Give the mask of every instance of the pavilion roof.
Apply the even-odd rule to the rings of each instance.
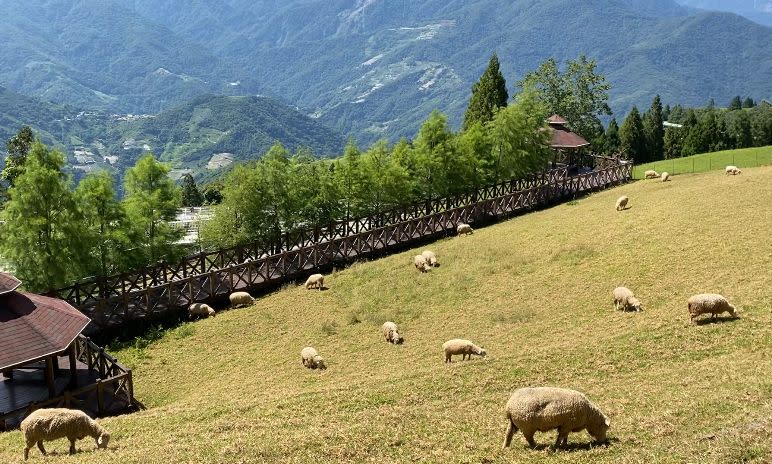
[[[550,145],[554,149],[579,148],[590,144],[583,138],[570,130],[567,126],[567,121],[562,117],[558,115],[553,115],[547,119],[551,132]]]
[[[21,281],[14,276],[8,273],[0,272],[0,295],[9,292],[13,291],[21,285]]]

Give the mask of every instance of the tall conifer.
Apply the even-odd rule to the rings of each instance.
[[[475,122],[479,122],[483,124],[493,119],[496,109],[507,106],[508,94],[506,88],[506,82],[500,70],[499,61],[495,52],[491,57],[487,68],[478,81],[473,85],[471,98],[464,118],[463,129],[465,130],[472,126]]]

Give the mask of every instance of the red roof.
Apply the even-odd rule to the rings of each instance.
[[[573,133],[567,126],[567,121],[559,115],[554,115],[547,119],[550,129],[552,133],[550,143],[551,148],[577,148],[589,145],[587,141],[577,134]]]
[[[89,323],[90,319],[62,300],[28,293],[12,291],[0,295],[0,370],[13,366],[28,363],[65,350]]]
[[[15,276],[6,273],[0,272],[0,295],[14,290],[20,286],[21,282]]]

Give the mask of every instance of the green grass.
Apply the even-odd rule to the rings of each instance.
[[[640,165],[633,167],[633,179],[642,179],[646,170],[654,170],[660,173],[666,171],[672,175],[677,174],[703,172],[715,170],[723,170],[728,165],[735,165],[742,169],[772,164],[772,146],[722,151],[696,155],[688,157],[659,161]]]
[[[716,172],[682,175],[668,183],[636,182],[476,231],[472,236],[447,238],[431,245],[442,266],[424,275],[411,264],[417,248],[330,274],[324,293],[291,286],[259,299],[252,307],[233,310],[122,347],[115,354],[134,368],[135,392],[148,410],[100,420],[113,436],[108,451],[96,451],[92,440],[79,441],[77,457],[66,457],[66,439],[47,445],[58,456],[45,462],[110,463],[303,463],[344,462],[701,463],[768,462],[772,454],[772,225],[772,166],[746,169],[741,177]],[[513,389],[539,385],[559,386],[583,391],[611,418],[610,445],[592,448],[587,433],[570,434],[568,450],[528,449],[521,434],[509,449],[500,449],[506,425],[502,410]],[[738,308],[740,319],[689,325],[686,298],[699,292],[721,292]],[[441,344],[454,337],[469,338],[488,350],[488,358],[444,365]],[[645,306],[641,314],[614,311],[610,292],[618,285],[630,286]],[[0,462],[21,462],[22,439],[19,432],[0,433]],[[302,367],[298,354],[305,345],[314,345],[329,365],[327,371],[310,371]],[[387,345],[380,333],[380,325],[391,318],[402,326],[405,345]],[[619,213],[613,209],[618,196],[629,195],[631,208]],[[554,442],[554,432],[536,434],[540,446]],[[29,462],[44,462],[35,449]]]

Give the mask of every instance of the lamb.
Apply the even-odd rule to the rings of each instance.
[[[667,172],[663,172],[661,176],[661,181],[664,182],[668,181],[670,177],[670,174]]]
[[[314,287],[319,289],[321,291],[324,287],[324,276],[321,274],[314,274],[309,276],[305,283],[305,289],[309,289]]]
[[[742,172],[737,166],[731,165],[730,166],[726,166],[725,171],[725,175],[734,175],[741,174]]]
[[[387,342],[394,344],[401,344],[405,341],[403,337],[400,333],[395,322],[388,321],[383,324],[382,328],[382,332]]]
[[[618,211],[626,209],[629,199],[627,196],[620,196],[616,202],[616,210]]]
[[[645,171],[645,177],[646,179],[657,178],[661,176],[654,170],[649,170]]]
[[[197,316],[206,318],[215,316],[215,310],[208,305],[204,303],[193,303],[188,306],[189,319]]]
[[[62,408],[36,409],[20,423],[20,427],[26,442],[24,450],[24,460],[28,459],[29,451],[35,443],[43,455],[47,455],[42,441],[50,441],[67,437],[70,442],[69,454],[76,454],[75,441],[91,435],[95,440],[98,448],[106,448],[110,439],[110,435],[104,428],[82,411]]]
[[[247,306],[251,305],[256,301],[249,293],[245,292],[234,292],[229,295],[230,302],[234,307]]]
[[[421,255],[422,255],[430,267],[438,267],[439,265],[435,253],[429,250],[424,250]]]
[[[558,434],[554,447],[567,446],[569,432],[578,432],[584,429],[599,442],[606,442],[606,433],[610,425],[609,419],[583,394],[574,390],[550,387],[536,387],[534,388],[520,388],[514,392],[506,404],[505,411],[509,423],[506,432],[503,448],[509,447],[515,432],[521,430],[531,449],[536,446],[534,435],[536,431],[545,432],[557,428]]]
[[[445,356],[445,363],[450,363],[452,355],[462,354],[462,360],[464,360],[468,357],[471,361],[471,355],[475,354],[483,357],[487,356],[486,350],[476,345],[472,342],[464,339],[453,339],[444,343],[442,346]]]
[[[625,287],[616,287],[612,293],[616,310],[624,310],[626,311],[631,309],[637,312],[642,310],[642,303],[634,296],[632,291]]]
[[[429,263],[427,261],[423,255],[416,255],[414,258],[414,264],[416,268],[417,269],[423,273],[429,271],[430,267]]]
[[[473,234],[473,230],[471,226],[468,224],[464,223],[460,223],[457,227],[457,234],[460,235],[466,235]]]
[[[692,323],[696,317],[702,314],[712,314],[712,318],[715,319],[719,313],[728,312],[734,317],[738,317],[736,308],[728,302],[726,298],[718,294],[698,294],[688,298],[688,309]]]
[[[311,369],[317,369],[323,370],[327,368],[323,359],[313,347],[307,346],[301,350],[301,361],[304,366]]]

